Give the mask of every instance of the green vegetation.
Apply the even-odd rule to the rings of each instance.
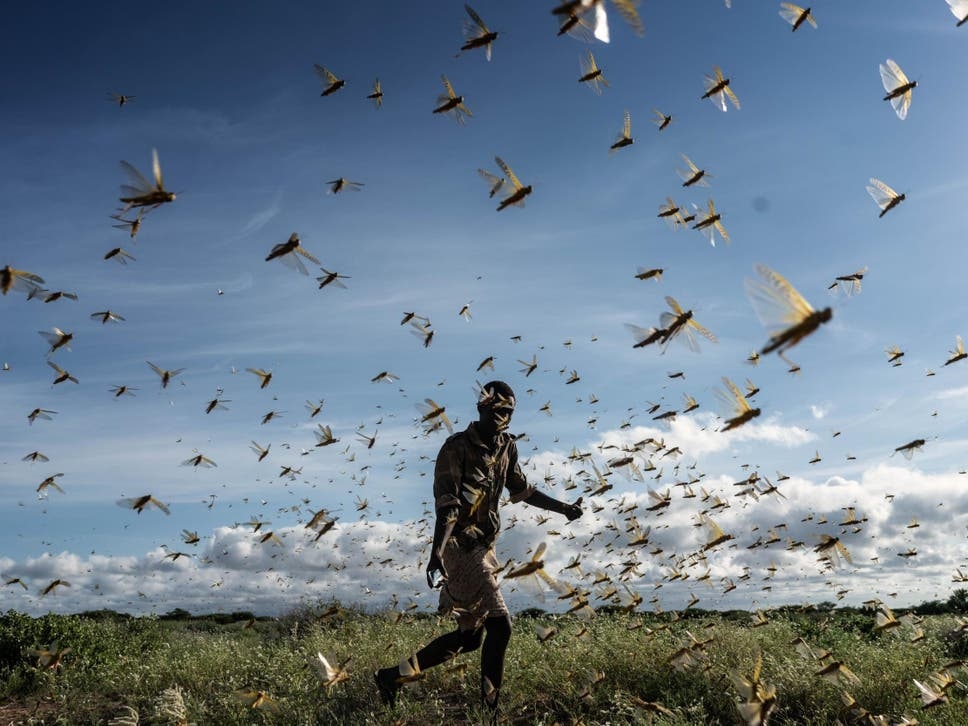
[[[452,625],[427,616],[366,613],[329,604],[274,619],[256,619],[248,612],[198,618],[177,610],[164,617],[136,618],[103,611],[79,615],[32,618],[12,611],[0,617],[0,724],[42,724],[468,724],[485,723],[478,703],[479,653],[468,654],[428,672],[424,679],[403,690],[393,711],[379,705],[371,671],[407,656]],[[739,698],[731,673],[751,674],[758,654],[762,653],[761,681],[776,688],[776,708],[768,722],[773,725],[896,724],[903,715],[927,726],[955,726],[968,723],[968,689],[956,680],[966,675],[955,660],[968,654],[968,643],[955,613],[928,615],[921,621],[895,613],[902,625],[877,631],[873,611],[824,608],[809,610],[785,608],[763,612],[767,623],[754,627],[751,613],[685,612],[678,618],[650,613],[602,612],[588,624],[574,617],[532,614],[516,616],[502,698],[502,720],[512,724],[643,724],[672,725],[742,724],[737,705]],[[914,679],[927,683],[945,667],[955,680],[946,686],[947,703],[923,710]],[[327,689],[318,666],[318,651],[333,665],[345,662],[351,677]],[[834,659],[842,662],[859,680],[834,683],[817,673]],[[675,715],[649,714],[640,701],[659,702]],[[535,623],[558,629],[545,643],[536,637]],[[804,638],[814,655],[798,652],[793,640]],[[887,717],[882,722],[860,717],[862,710]],[[859,704],[853,712],[845,706],[844,691]],[[675,668],[672,656],[685,647],[686,653]],[[824,649],[832,655],[820,661]]]

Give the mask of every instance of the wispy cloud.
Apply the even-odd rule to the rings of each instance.
[[[274,218],[281,212],[281,208],[282,190],[277,190],[268,206],[253,213],[240,232],[241,236],[247,236],[260,231]]]
[[[959,386],[961,387],[947,388],[932,394],[934,399],[946,401],[953,400],[957,401],[968,400],[968,386]]]

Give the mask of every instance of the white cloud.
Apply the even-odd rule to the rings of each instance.
[[[959,387],[949,388],[936,392],[932,397],[938,400],[968,400],[968,386],[961,386]]]
[[[686,457],[695,459],[707,454],[728,451],[736,442],[768,442],[784,447],[796,447],[816,439],[816,435],[798,426],[786,426],[769,419],[761,423],[753,422],[728,432],[719,432],[720,422],[714,415],[706,413],[695,415],[680,415],[670,421],[668,429],[650,426],[638,426],[605,432],[597,444],[610,444],[622,447],[650,438],[664,442],[667,449],[678,447]]]
[[[705,477],[700,486],[710,497],[687,499],[683,487],[668,487],[673,500],[667,509],[650,513],[646,486],[615,479],[615,489],[586,501],[585,516],[573,523],[526,505],[510,505],[502,511],[505,528],[498,542],[498,560],[527,561],[540,541],[548,544],[544,567],[551,575],[596,594],[589,575],[608,572],[618,584],[621,569],[638,562],[626,584],[665,610],[684,607],[691,597],[701,597],[700,607],[752,608],[825,599],[850,604],[896,592],[895,605],[946,597],[953,587],[950,576],[963,560],[961,548],[968,516],[968,495],[958,474],[930,474],[914,469],[878,464],[856,480],[833,476],[821,482],[795,476],[779,484],[782,495],[741,496],[731,476]],[[0,558],[0,570],[6,578],[20,577],[30,585],[25,593],[18,584],[5,588],[8,606],[34,614],[104,608],[133,612],[164,612],[179,606],[194,613],[241,610],[278,614],[303,602],[336,599],[382,610],[393,596],[434,610],[437,595],[426,588],[422,574],[433,521],[392,522],[345,517],[318,541],[301,524],[273,529],[283,544],[259,543],[271,524],[256,532],[249,525],[215,527],[197,546],[157,547],[137,556],[82,555],[66,551],[18,560]],[[840,537],[854,560],[830,571],[813,551],[822,534]],[[568,606],[551,597],[536,600],[531,590],[509,582],[504,588],[512,609],[535,606],[553,610]],[[708,534],[696,525],[703,510],[732,540],[701,553]],[[646,546],[630,547],[629,516],[650,533]],[[39,592],[57,577],[72,584],[42,598]],[[177,549],[191,553],[191,557],[166,558]],[[564,570],[574,557],[580,557],[580,568]],[[738,588],[724,596],[727,577]],[[899,557],[916,549],[916,558]],[[708,581],[697,580],[708,570]],[[713,509],[717,496],[723,505]]]

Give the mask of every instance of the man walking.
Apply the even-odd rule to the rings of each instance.
[[[494,547],[500,527],[499,501],[504,487],[510,492],[510,502],[523,502],[560,514],[570,521],[582,516],[581,497],[573,505],[554,499],[528,483],[520,467],[515,439],[507,432],[516,402],[511,387],[500,380],[484,384],[477,404],[478,420],[446,440],[436,459],[434,486],[436,517],[432,549],[426,572],[429,587],[440,587],[439,612],[456,614],[458,629],[440,636],[417,652],[411,660],[414,670],[423,671],[463,653],[481,648],[481,702],[496,716],[503,675],[505,654],[511,635],[511,619],[495,575],[498,565]],[[383,704],[393,705],[403,681],[398,666],[379,669],[374,674]]]

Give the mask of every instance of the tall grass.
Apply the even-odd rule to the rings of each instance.
[[[100,618],[50,615],[34,619],[11,611],[0,618],[0,724],[167,724],[184,723],[209,724],[472,724],[485,722],[478,708],[479,653],[466,654],[427,673],[424,679],[402,691],[394,710],[381,706],[370,674],[377,667],[394,664],[452,626],[433,617],[373,615],[342,608],[338,616],[320,619],[321,610],[306,609],[279,619],[221,625],[199,620],[169,621],[152,618]],[[892,724],[905,714],[926,725],[953,726],[968,724],[968,699],[963,685],[948,690],[949,703],[924,711],[912,679],[922,680],[958,655],[961,641],[951,637],[955,619],[936,615],[923,622],[924,640],[912,645],[908,628],[879,634],[867,615],[773,612],[766,625],[753,628],[748,616],[704,614],[677,621],[651,614],[604,613],[586,625],[574,617],[517,617],[507,658],[506,678],[502,694],[502,716],[507,722],[542,724],[646,724],[652,715],[635,704],[636,699],[662,703],[674,716],[654,715],[655,725],[742,724],[730,672],[749,672],[759,653],[763,653],[762,681],[776,687],[778,705],[769,723],[803,726],[853,723],[841,697],[845,689],[871,714],[884,714]],[[817,676],[820,664],[800,656],[790,643],[797,635],[848,665],[861,681],[842,687]],[[351,677],[331,689],[323,688],[315,654],[320,651],[333,663],[347,659]],[[707,641],[693,666],[677,671],[669,659],[685,642]],[[54,644],[70,648],[60,669],[39,668],[34,650]],[[272,703],[252,710],[235,693],[241,690],[261,691]],[[541,643],[532,628],[535,622],[558,628],[557,635]],[[590,688],[586,685],[599,670],[605,679]],[[452,667],[464,661],[468,666],[462,675]]]

